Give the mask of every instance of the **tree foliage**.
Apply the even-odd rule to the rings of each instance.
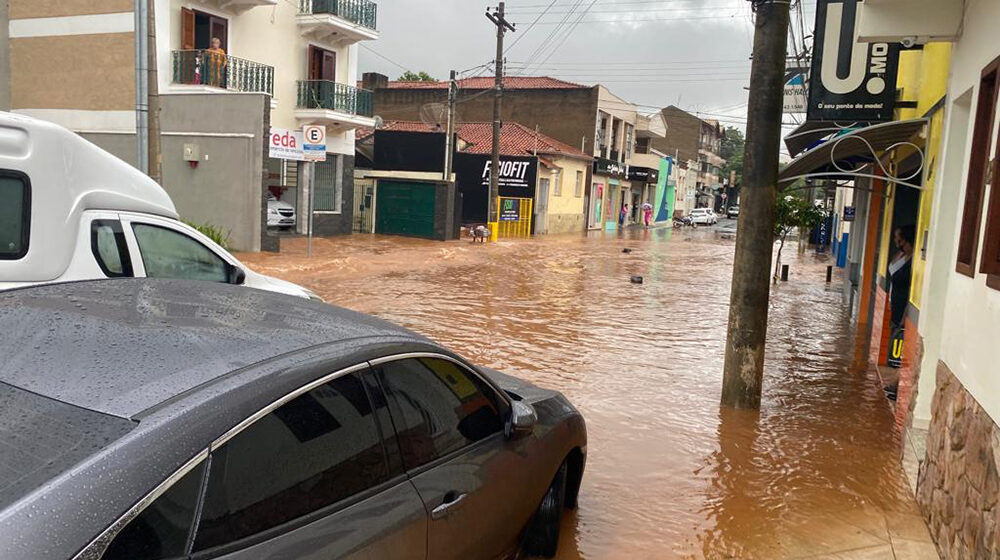
[[[776,207],[776,217],[774,229],[774,235],[780,243],[775,263],[774,276],[775,282],[778,277],[781,264],[781,255],[785,241],[790,232],[798,227],[800,235],[804,235],[822,222],[826,217],[825,212],[810,201],[792,195],[778,196]]]
[[[416,73],[410,71],[406,71],[400,76],[399,81],[414,82],[437,82],[437,80],[424,71]]]
[[[720,156],[727,161],[722,170],[725,177],[729,176],[731,171],[735,171],[736,182],[734,184],[738,186],[742,184],[742,176],[744,155],[745,139],[743,132],[737,128],[733,127],[727,127],[723,136],[720,148]]]

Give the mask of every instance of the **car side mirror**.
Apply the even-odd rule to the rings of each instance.
[[[246,279],[246,275],[245,271],[241,268],[234,265],[230,265],[229,274],[229,283],[236,285],[242,285]]]
[[[505,432],[508,439],[515,439],[531,433],[537,421],[537,414],[532,406],[522,401],[514,400],[512,403],[509,419],[507,423]]]

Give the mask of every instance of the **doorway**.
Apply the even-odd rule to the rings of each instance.
[[[547,226],[546,222],[548,201],[550,182],[550,178],[541,178],[539,181],[538,192],[536,198],[534,210],[533,229],[532,233],[543,234],[547,232]]]
[[[335,81],[336,69],[336,53],[322,48],[310,45],[309,48],[309,66],[308,70],[309,80],[314,80]]]
[[[219,38],[221,48],[228,53],[228,22],[226,18],[187,8],[181,8],[181,15],[182,22],[181,29],[181,50],[204,50],[210,48],[212,38]]]

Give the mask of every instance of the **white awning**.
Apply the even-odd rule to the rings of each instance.
[[[901,42],[919,44],[935,41],[956,41],[961,34],[965,0],[867,0],[859,4],[859,41],[873,43]]]

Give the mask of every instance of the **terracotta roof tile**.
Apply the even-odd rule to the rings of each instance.
[[[504,89],[587,89],[591,87],[550,77],[506,76],[504,80]],[[428,82],[396,81],[390,81],[388,87],[392,89],[448,89],[448,81]],[[460,89],[481,90],[493,88],[494,77],[487,76],[461,79],[457,81]]]
[[[535,131],[518,123],[507,122],[502,125],[500,149],[502,155],[519,156],[530,155],[534,153],[591,159],[593,158],[580,150],[540,133],[536,136]],[[486,154],[491,153],[492,143],[492,122],[460,123],[456,131],[460,139],[467,144],[462,153]],[[420,122],[408,121],[386,121],[380,130],[419,132],[444,132],[437,127]],[[373,128],[356,129],[356,139],[361,140],[371,136],[374,132]]]

